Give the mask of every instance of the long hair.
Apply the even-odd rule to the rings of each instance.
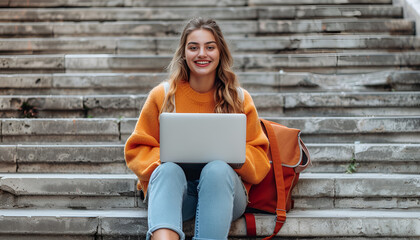
[[[170,85],[169,90],[164,100],[161,112],[171,112],[175,109],[174,102],[174,96],[177,88],[177,84],[181,81],[189,81],[189,77],[190,71],[185,59],[185,48],[188,35],[192,32],[196,30],[202,29],[210,31],[214,36],[216,40],[216,44],[219,50],[220,56],[220,61],[216,70],[215,89],[214,100],[215,98],[215,104],[214,113],[243,113],[243,105],[241,99],[239,98],[237,89],[239,86],[239,81],[231,68],[233,64],[233,59],[220,28],[213,19],[194,18],[188,22],[183,31],[181,37],[178,47],[168,67],[169,71],[169,79],[168,81]]]

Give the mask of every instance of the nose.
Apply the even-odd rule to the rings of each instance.
[[[199,55],[198,56],[199,58],[203,58],[206,57],[207,53],[206,55],[206,51],[205,48],[200,48]]]

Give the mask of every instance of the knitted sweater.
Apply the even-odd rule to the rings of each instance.
[[[125,146],[125,159],[128,167],[138,176],[139,180],[137,187],[146,193],[150,176],[156,167],[160,165],[159,123],[158,119],[165,95],[164,86],[160,84],[151,91],[144,105],[134,131],[128,139]],[[268,150],[268,140],[263,132],[259,121],[257,112],[252,99],[248,92],[244,90],[244,112],[247,117],[246,152],[246,160],[242,167],[235,170],[242,180],[248,192],[252,184],[258,184],[266,175],[270,169],[270,165],[266,153]],[[204,93],[199,93],[192,89],[187,81],[178,84],[175,96],[176,110],[177,113],[213,113],[215,104],[214,97],[214,90]]]

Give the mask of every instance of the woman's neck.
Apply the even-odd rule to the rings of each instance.
[[[215,81],[215,73],[214,75],[208,76],[202,76],[198,77],[191,75],[190,74],[189,83],[191,88],[200,93],[204,93],[208,92],[213,89]]]

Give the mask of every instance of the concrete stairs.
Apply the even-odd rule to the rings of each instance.
[[[143,1],[121,0],[30,0],[0,0],[0,167],[0,239],[143,239],[147,230],[147,212],[136,188],[136,178],[125,165],[123,150],[125,141],[132,132],[141,108],[150,89],[166,78],[164,69],[170,60],[178,39],[177,35],[187,19],[193,16],[211,16],[217,19],[225,34],[235,58],[235,69],[242,84],[252,95],[260,116],[301,130],[313,158],[313,165],[303,173],[294,192],[295,205],[277,238],[282,239],[420,239],[420,38],[415,35],[415,21],[403,18],[404,9],[389,0],[231,0]],[[259,237],[270,235],[274,226],[273,215],[257,215],[257,233]],[[230,239],[246,239],[245,222],[242,218],[232,224]],[[193,224],[189,221],[184,227],[188,236],[192,236]]]

